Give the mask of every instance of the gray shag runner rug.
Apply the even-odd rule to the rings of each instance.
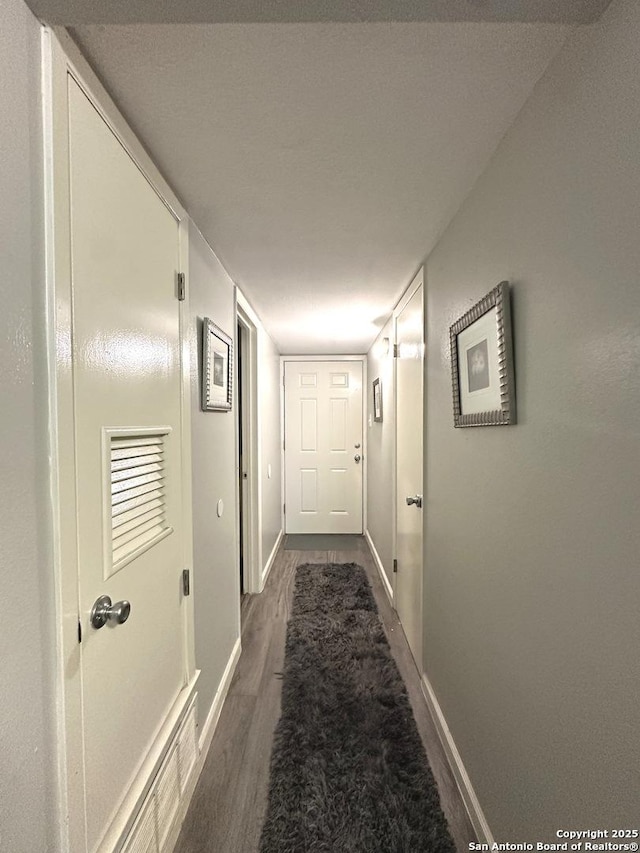
[[[297,568],[293,607],[287,630],[281,717],[276,730],[272,757],[268,808],[260,844],[261,853],[456,853],[440,805],[437,790],[415,723],[406,690],[391,653],[365,572],[359,565],[353,564],[304,564]]]

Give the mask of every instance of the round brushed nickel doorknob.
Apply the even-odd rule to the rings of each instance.
[[[124,600],[119,601],[114,604],[109,596],[104,595],[97,599],[92,608],[90,615],[90,621],[93,627],[97,629],[101,628],[108,622],[115,624],[123,624],[129,617],[131,609],[130,601]]]
[[[356,454],[354,457],[355,462],[358,463],[361,461],[361,457],[360,454]]]
[[[415,505],[418,509],[422,507],[423,501],[422,495],[417,495],[413,497],[407,497],[406,502],[407,506]]]

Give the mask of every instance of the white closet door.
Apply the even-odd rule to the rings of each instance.
[[[113,849],[102,842],[147,753],[186,681],[184,609],[180,588],[184,549],[181,432],[182,393],[179,306],[175,293],[180,225],[78,85],[70,78],[70,186],[72,206],[73,367],[78,505],[77,542],[82,639],[81,652],[68,668],[81,666],[87,849]],[[88,619],[94,604],[101,596],[130,601],[130,617],[120,625],[116,619],[99,628]]]

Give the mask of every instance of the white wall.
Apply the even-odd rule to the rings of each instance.
[[[635,0],[615,0],[601,23],[576,31],[540,83],[480,180],[427,262],[427,304],[425,661],[427,670],[493,833],[500,841],[553,840],[557,828],[637,828],[640,797],[640,522],[640,62],[640,4]],[[448,326],[503,278],[512,281],[518,418],[517,427],[453,429]]]
[[[202,725],[210,709],[240,630],[240,599],[236,505],[237,500],[236,400],[232,412],[202,412],[200,386],[202,365],[201,340],[203,317],[209,317],[225,332],[235,339],[234,285],[221,264],[196,228],[190,224],[189,235],[189,295],[192,320],[190,331],[193,505],[194,533],[194,586],[196,665],[201,671],[199,686],[199,717]],[[219,518],[215,509],[220,498],[224,504],[223,516]]]
[[[395,512],[393,499],[395,410],[394,405],[394,380],[392,347],[393,339],[393,321],[389,320],[367,354],[367,370],[368,380],[365,392],[367,419],[367,528],[390,584],[393,585],[393,523]],[[372,382],[380,377],[382,386],[383,422],[373,422],[373,405]],[[385,354],[381,349],[382,341],[386,336],[390,342],[389,352]]]
[[[54,605],[52,594],[52,567],[48,539],[46,415],[44,373],[44,298],[42,165],[39,81],[39,25],[21,0],[3,0],[0,35],[0,229],[2,268],[0,275],[0,405],[2,428],[0,448],[0,574],[3,606],[0,624],[0,678],[4,693],[0,708],[0,850],[16,853],[44,853],[56,849],[56,823],[54,810],[52,661]]]

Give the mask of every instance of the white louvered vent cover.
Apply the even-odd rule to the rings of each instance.
[[[165,470],[164,446],[165,434],[141,436],[110,436],[111,539],[112,571],[115,571],[170,530],[166,520]]]
[[[181,797],[179,782],[179,774],[178,745],[166,760],[155,785],[155,795],[157,807],[157,825],[159,850],[163,849],[168,835],[173,825]]]
[[[179,765],[179,777],[181,794],[184,794],[187,787],[198,757],[198,738],[196,720],[195,704],[193,704],[184,721],[180,737],[178,753]]]
[[[123,853],[158,853],[159,848],[157,836],[156,823],[156,803],[155,798],[151,798],[145,804],[139,817],[136,825],[123,850]]]
[[[122,853],[169,853],[174,848],[177,831],[180,806],[183,802],[190,786],[198,755],[198,746],[196,716],[197,693],[195,694],[178,732],[173,740],[158,772],[142,805],[132,831],[122,849]]]

